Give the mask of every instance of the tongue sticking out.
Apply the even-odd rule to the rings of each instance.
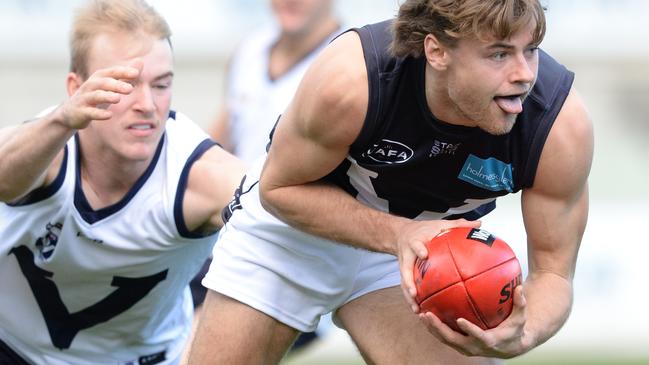
[[[512,114],[518,114],[522,112],[522,102],[520,97],[495,97],[494,99],[497,104],[501,109],[507,113]]]

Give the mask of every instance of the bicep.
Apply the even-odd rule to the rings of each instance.
[[[330,173],[347,155],[350,147],[360,133],[366,114],[368,94],[367,75],[360,41],[354,32],[343,35],[322,52],[306,73],[291,103],[277,124],[262,176],[261,186],[262,192],[281,187],[298,185],[315,181]]]
[[[553,197],[530,190],[522,194],[523,217],[528,239],[528,256],[530,272],[542,271],[551,272],[570,280],[574,274],[577,256],[582,236],[585,229],[588,211],[588,189],[586,185],[573,197],[566,199]]]
[[[310,135],[299,126],[299,121],[292,120],[292,113],[288,111],[282,117],[273,136],[273,141],[264,167],[262,181],[262,190],[271,190],[275,188],[298,185],[315,181],[332,171],[347,155],[349,148],[349,143],[327,143],[322,141],[321,137]]]
[[[187,188],[183,202],[183,213],[186,226],[190,231],[199,230],[209,231],[219,228],[223,225],[220,212],[230,201],[245,172],[245,165],[237,158],[216,145],[206,152],[192,167],[189,174]]]
[[[551,272],[571,280],[573,276],[580,243],[585,229],[588,212],[588,190],[587,179],[592,161],[593,149],[593,137],[592,124],[580,98],[573,89],[570,94],[557,118],[548,138],[541,156],[533,187],[525,190],[522,195],[523,216],[528,239],[528,249],[530,272],[539,271]]]

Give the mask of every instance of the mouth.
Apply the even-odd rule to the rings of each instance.
[[[523,109],[522,105],[527,93],[522,93],[520,94],[515,94],[495,96],[494,100],[499,107],[505,112],[509,114],[520,114]]]
[[[145,131],[155,129],[155,125],[152,123],[137,123],[129,126],[128,129],[140,131]]]
[[[143,122],[136,122],[128,126],[127,130],[133,137],[138,138],[145,138],[147,139],[154,135],[157,128],[156,123],[152,122],[147,122],[141,121]]]

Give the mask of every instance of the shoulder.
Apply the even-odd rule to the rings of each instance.
[[[181,112],[171,111],[166,123],[165,129],[170,149],[177,151],[191,151],[201,142],[209,138],[208,133],[190,118]]]
[[[564,195],[585,185],[592,163],[594,143],[594,133],[591,118],[581,97],[576,90],[572,87],[559,113],[548,136],[546,143],[543,149],[533,188],[535,190],[542,190],[549,194]]]
[[[302,121],[305,135],[319,139],[325,143],[328,136],[334,136],[338,141],[341,133],[351,143],[358,134],[366,115],[368,102],[368,89],[367,72],[364,60],[362,47],[358,34],[354,32],[346,32],[338,37],[322,51],[313,63],[305,75],[296,95],[294,103],[295,111],[298,115],[298,120]]]

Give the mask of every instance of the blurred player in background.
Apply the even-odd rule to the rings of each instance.
[[[0,246],[0,364],[178,364],[191,330],[192,304],[188,284],[210,252],[222,222],[220,213],[243,175],[243,164],[216,144],[190,119],[170,109],[174,71],[169,27],[164,19],[143,0],[90,0],[78,11],[71,30],[71,66],[66,82],[69,99],[32,121],[0,130]]]
[[[578,250],[587,220],[588,202],[587,182],[593,153],[592,125],[579,94],[572,88],[573,74],[538,48],[545,34],[545,11],[537,0],[484,1],[480,0],[407,0],[401,5],[397,19],[345,32],[324,50],[306,74],[294,98],[275,129],[267,159],[253,166],[230,204],[229,219],[214,250],[214,263],[203,282],[209,289],[190,359],[191,364],[231,363],[244,364],[278,363],[298,332],[314,329],[321,315],[333,310],[335,321],[350,334],[365,360],[372,364],[476,364],[495,363],[525,353],[553,336],[567,320],[572,303],[572,283]],[[519,191],[528,241],[529,273],[525,282],[515,290],[513,312],[499,327],[485,331],[461,318],[457,323],[467,336],[451,330],[430,313],[422,314],[414,301],[413,264],[416,257],[426,258],[425,242],[443,230],[455,226],[479,227],[478,219],[494,208],[497,197]]]
[[[270,6],[277,25],[256,32],[241,43],[231,58],[226,77],[227,82],[224,102],[216,119],[210,128],[210,135],[228,150],[248,164],[252,164],[255,159],[265,154],[269,135],[279,115],[283,113],[293,96],[305,72],[318,53],[341,31],[340,23],[335,14],[333,0],[270,0]],[[206,290],[200,283],[209,266],[205,265],[199,274],[192,282],[192,289],[197,306],[203,301]],[[294,349],[301,348],[326,330],[321,326],[318,331],[306,333],[300,336],[294,345]]]
[[[334,0],[271,0],[270,4],[277,26],[259,31],[243,41],[231,58],[226,77],[227,82],[225,96],[220,113],[211,127],[211,136],[238,157],[249,164],[265,153],[269,134],[279,115],[283,113],[293,96],[306,70],[316,56],[340,31],[340,25],[334,13]]]

